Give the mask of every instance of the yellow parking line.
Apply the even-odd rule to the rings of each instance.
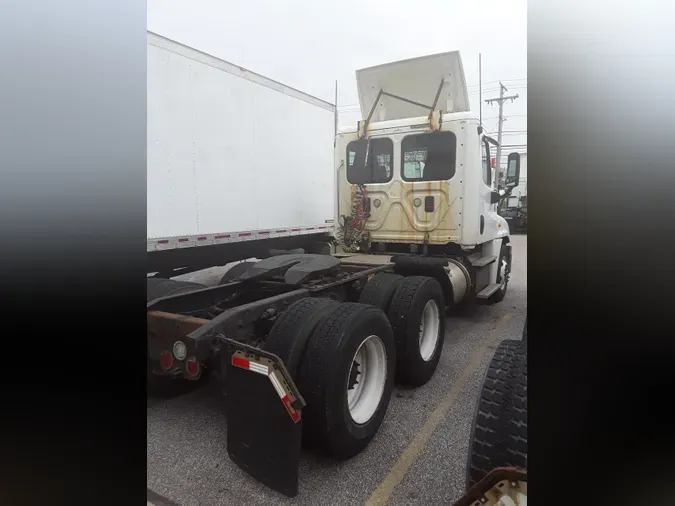
[[[384,506],[392,495],[395,488],[404,478],[415,460],[425,447],[430,438],[438,426],[445,417],[455,401],[468,379],[475,371],[490,346],[495,345],[500,339],[503,326],[512,316],[507,314],[500,320],[491,333],[488,341],[475,352],[468,364],[446,395],[442,398],[417,435],[411,442],[391,468],[388,474],[371,495],[366,503],[366,506]]]

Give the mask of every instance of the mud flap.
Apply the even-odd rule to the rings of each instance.
[[[305,404],[278,356],[225,338],[227,345],[224,350],[231,358],[227,363],[226,377],[227,385],[226,405],[228,454],[232,461],[251,476],[272,489],[290,497],[298,495],[298,478],[302,436],[302,424],[301,409]]]

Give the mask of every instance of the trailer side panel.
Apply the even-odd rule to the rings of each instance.
[[[147,221],[148,241],[174,237],[222,236],[249,231],[304,230],[332,223],[334,194],[332,151],[334,120],[333,105],[157,35],[148,33],[148,140]],[[327,232],[317,228],[316,233]]]

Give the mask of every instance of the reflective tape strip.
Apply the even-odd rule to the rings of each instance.
[[[269,377],[273,385],[279,396],[279,397],[283,399],[287,395],[280,381],[277,376],[276,372],[272,371],[271,373],[270,371]]]
[[[269,372],[268,367],[254,362],[249,362],[249,369],[254,372],[264,375],[268,375]]]
[[[283,396],[282,401],[292,419],[297,424],[300,420],[300,414],[291,404],[290,400],[288,396]]]
[[[276,371],[270,371],[269,377],[274,386],[286,409],[289,414],[294,422],[297,423],[300,421],[301,417],[299,412],[292,406],[289,394],[284,387],[281,381],[278,376]]]
[[[248,370],[264,375],[268,375],[269,371],[268,367],[237,356],[232,355],[232,365],[236,367]]]
[[[300,412],[293,407],[290,398],[290,394],[285,387],[277,372],[264,365],[233,355],[231,361],[233,366],[251,371],[259,374],[266,375],[269,379],[280,398],[291,418],[296,423],[300,422],[301,417]]]
[[[330,233],[333,229],[333,225],[315,225],[315,226],[261,230],[215,233],[215,234],[188,236],[182,237],[178,236],[172,237],[158,237],[147,240],[147,251],[153,251],[200,246],[215,245],[261,239],[266,239],[309,234]]]

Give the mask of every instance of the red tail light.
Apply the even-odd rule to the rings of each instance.
[[[200,365],[196,358],[195,357],[191,357],[187,359],[186,364],[186,370],[189,376],[196,377],[199,375],[200,371]]]
[[[160,358],[160,365],[164,370],[168,370],[172,368],[173,364],[173,356],[170,352],[165,350],[161,353]]]

